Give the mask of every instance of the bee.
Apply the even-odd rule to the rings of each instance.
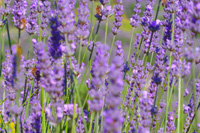
[[[22,30],[25,28],[26,24],[26,20],[27,19],[23,18],[20,20],[20,24],[19,29]]]
[[[96,10],[96,14],[100,16],[102,16],[101,11],[101,7],[98,5],[97,4]]]
[[[36,67],[33,67],[31,72],[34,77],[38,80],[40,79],[40,73],[39,69],[35,66]]]
[[[37,77],[36,73],[37,69],[36,67],[33,67],[31,72],[34,77]]]
[[[167,1],[168,0],[162,0],[162,6],[164,7]]]

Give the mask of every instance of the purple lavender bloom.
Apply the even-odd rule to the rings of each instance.
[[[71,120],[73,117],[74,112],[73,114],[74,111],[74,104],[65,104],[64,107],[64,115],[69,116]],[[75,113],[78,114],[80,113],[80,108],[79,110],[77,103],[75,106]]]
[[[153,18],[153,6],[155,2],[155,0],[147,0],[146,3],[146,5],[143,17],[141,19],[141,24],[143,28],[143,30],[142,34],[144,41],[144,45],[143,50],[145,54],[146,52],[147,54],[148,50],[150,44],[150,40],[151,42],[150,38],[152,34],[152,32],[149,28],[150,24],[152,24]]]
[[[35,97],[34,97],[32,101],[31,99],[31,106],[32,104],[31,108],[31,112],[32,111],[30,116],[31,122],[31,126],[33,131],[40,133],[41,131],[41,114],[42,108],[40,104],[37,103],[41,102],[39,100],[39,95]]]
[[[124,8],[123,10],[123,8],[122,1],[117,1],[118,4],[116,5],[115,12],[115,22],[113,22],[114,26],[114,28],[112,28],[112,33],[115,35],[117,35],[119,31],[119,27],[122,25],[122,21],[123,17],[122,18]]]
[[[110,68],[109,77],[110,84],[109,86],[108,93],[106,96],[106,105],[107,105],[109,109],[105,111],[103,115],[104,115],[105,120],[104,121],[104,130],[105,132],[109,132],[120,133],[121,132],[121,128],[123,120],[120,114],[121,114],[119,109],[118,108],[119,104],[120,105],[121,98],[120,98],[122,90],[123,90],[123,72],[121,71],[121,67],[123,63],[123,62],[122,58],[116,56],[113,60],[113,61]]]
[[[6,8],[0,7],[0,15],[7,16],[10,14],[11,10],[10,4],[11,0],[4,0],[4,3],[5,7]]]
[[[152,117],[151,113],[152,113],[151,111],[153,103],[148,96],[148,92],[144,91],[141,93],[143,93],[141,97],[139,99],[139,105],[141,120],[138,122],[142,125],[140,127],[139,125],[139,130],[145,131],[148,132],[150,128],[151,124],[151,115]]]
[[[89,14],[88,4],[83,1],[81,1],[80,6],[78,9],[79,14],[78,15],[78,22],[77,26],[78,28],[76,32],[77,37],[80,39],[82,39],[82,41],[88,37],[89,35],[89,28],[88,30],[89,26],[89,19],[88,21],[89,16],[90,12]]]
[[[176,128],[174,122],[174,112],[168,112],[167,121],[167,132],[172,132],[176,130]]]
[[[124,50],[123,50],[121,41],[117,40],[115,43],[115,44],[117,48],[115,51],[116,52],[116,56],[118,56],[122,58],[124,57]]]
[[[141,11],[141,3],[140,5],[141,0],[136,0],[136,2],[135,7],[133,11],[134,11],[134,15],[130,18],[130,23],[132,27],[137,27],[139,25],[140,15],[139,15]]]
[[[59,21],[58,23],[58,19],[57,17],[53,17],[50,19],[51,23],[51,35],[52,35],[49,39],[49,52],[50,54],[55,60],[61,57],[62,56],[61,41],[64,40],[64,37],[63,37],[58,29],[58,28],[60,25]]]
[[[46,29],[49,23],[50,12],[51,8],[51,2],[47,1],[49,0],[45,0],[41,2],[39,0],[39,5],[42,7],[40,8],[44,10],[41,11],[43,11],[41,19],[41,30],[42,28],[41,34],[42,38],[46,37],[46,33],[45,29]]]
[[[154,22],[150,23],[149,28],[152,32],[154,32],[160,29],[160,20],[155,20],[157,21],[152,21]]]
[[[189,13],[190,11],[191,19],[190,24],[190,28],[195,34],[200,33],[200,14],[199,16],[200,12],[200,2],[198,0],[195,0],[191,1],[191,5],[190,3],[191,8],[188,9],[190,9]]]
[[[38,32],[37,17],[38,17],[37,8],[37,0],[32,0],[30,8],[30,13],[28,19],[27,18],[26,30],[29,34],[30,35],[34,34],[34,33]]]
[[[110,1],[108,0],[99,0],[102,5],[104,5],[108,3]]]
[[[95,16],[99,21],[101,21],[105,20],[113,15],[114,8],[113,10],[112,7],[109,5],[105,6],[101,5],[102,6],[97,8],[100,8],[97,10],[99,10]]]
[[[95,111],[97,112],[101,110],[103,106],[103,97],[105,94],[105,77],[108,70],[108,64],[107,64],[109,56],[108,51],[108,46],[100,43],[97,47],[95,59],[91,67],[91,72],[92,78],[90,83],[87,84],[92,88],[89,88],[89,93],[92,99],[91,101],[88,101],[89,107],[91,111]]]
[[[23,30],[25,27],[26,15],[25,17],[26,12],[27,4],[26,0],[17,0],[15,1],[14,2],[13,12],[13,18],[14,24],[19,30]]]
[[[62,48],[63,53],[64,53],[69,57],[73,55],[76,48],[76,40],[77,38],[75,32],[76,28],[75,23],[75,15],[74,11],[75,5],[75,1],[71,0],[59,0],[57,4],[58,4],[58,16],[59,21],[61,24],[58,28],[58,30],[65,36],[65,40],[66,38],[68,43],[67,47],[65,43],[63,43]]]
[[[41,73],[42,73],[42,77],[40,78],[41,86],[42,87],[46,90],[45,91],[49,93],[51,97],[51,104],[50,106],[54,108],[56,113],[56,115],[52,115],[50,107],[48,107],[46,108],[47,114],[48,117],[51,122],[56,124],[60,122],[62,119],[63,115],[64,101],[62,100],[63,90],[63,82],[64,72],[62,68],[61,61],[61,59],[59,59],[55,60],[53,65],[51,65],[50,58],[47,53],[44,49],[45,47],[43,43],[39,42],[40,43],[35,43],[34,47],[35,49],[36,56],[38,60],[38,62],[37,63]]]
[[[156,56],[156,60],[154,65],[155,69],[152,79],[154,83],[158,84],[157,85],[162,83],[163,80],[164,82],[165,70],[166,70],[164,58],[165,58],[165,53],[166,53],[164,49],[160,48],[161,49],[157,48],[156,51],[157,55]]]

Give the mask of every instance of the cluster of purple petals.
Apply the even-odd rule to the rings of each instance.
[[[172,132],[176,130],[175,124],[174,121],[174,112],[168,112],[167,121],[167,125],[166,129],[167,127],[167,132]]]
[[[100,10],[99,13],[98,12],[95,16],[99,21],[103,21],[112,16],[114,11],[114,9],[109,5],[101,5],[100,9],[98,10]]]
[[[75,15],[74,11],[75,7],[75,1],[71,0],[61,0],[57,2],[58,8],[57,14],[58,12],[58,17],[59,21],[61,24],[58,28],[58,30],[62,33],[65,38],[65,42],[66,41],[68,42],[67,46],[65,43],[62,45],[62,49],[65,54],[69,57],[73,55],[76,48],[76,38],[77,40],[75,33],[76,28],[75,23]]]
[[[120,133],[121,131],[121,130],[123,119],[121,115],[120,116],[121,112],[118,108],[121,102],[121,98],[120,98],[124,83],[123,82],[123,72],[121,71],[121,67],[123,63],[123,59],[117,56],[113,59],[113,61],[110,67],[109,76],[108,80],[109,78],[110,83],[108,87],[108,93],[105,98],[105,103],[108,107],[109,109],[104,111],[103,115],[104,117],[104,130],[105,132],[109,132]]]
[[[5,8],[1,7],[0,8],[0,15],[7,16],[11,13],[11,9],[10,4],[11,0],[4,0],[4,2]]]
[[[80,5],[78,9],[78,14],[79,12],[78,17],[78,21],[76,33],[78,39],[82,39],[82,40],[86,39],[89,35],[89,28],[88,30],[89,26],[89,20],[88,20],[90,12],[89,14],[89,11],[88,4],[83,0],[81,0]]]
[[[130,18],[130,23],[132,27],[138,27],[139,25],[140,16],[141,10],[141,3],[140,5],[141,0],[136,0],[136,2],[135,6],[133,10],[134,11],[134,15]]]
[[[119,33],[119,27],[121,27],[122,23],[123,16],[122,18],[124,8],[123,7],[122,2],[124,1],[120,0],[117,0],[117,4],[115,8],[115,21],[113,23],[114,27],[112,28],[112,32],[115,36],[116,35]]]
[[[51,8],[51,2],[50,2],[47,0],[41,1],[43,0],[39,1],[39,7],[38,8],[39,12],[42,12],[41,23],[40,28],[41,26],[41,30],[42,30],[40,34],[41,34],[42,38],[46,37],[47,34],[45,30],[47,27],[49,23],[50,14]]]
[[[116,52],[116,56],[118,56],[122,58],[124,57],[124,50],[123,50],[121,41],[117,40],[115,43],[116,47],[117,47],[115,51]]]
[[[26,16],[27,4],[26,0],[16,0],[15,2],[14,0],[14,5],[12,13],[13,13],[13,20],[14,24],[19,30],[23,30],[25,27],[24,19],[25,20],[26,20]]]
[[[156,31],[160,28],[156,28],[159,27],[159,22],[153,21],[153,6],[155,2],[155,0],[148,0],[147,2],[146,0],[146,5],[143,17],[141,19],[141,24],[143,28],[142,36],[144,40],[144,44],[143,51],[146,53],[148,50],[150,44],[152,32],[153,32],[152,29]]]
[[[59,22],[57,17],[55,16],[56,17],[52,17],[50,20],[51,26],[50,24],[51,30],[51,37],[49,39],[48,44],[49,48],[49,52],[52,58],[56,60],[57,59],[61,57],[62,55],[61,43],[64,39],[64,37],[63,37],[58,29],[59,26],[61,25],[60,22]]]
[[[190,21],[190,28],[192,31],[193,32],[196,34],[200,33],[200,2],[197,0],[191,0],[189,5],[192,7],[189,8],[189,12],[191,16]]]
[[[138,130],[144,132],[148,132],[151,125],[151,111],[153,103],[152,102],[148,96],[148,92],[144,91],[143,90],[142,95],[139,99],[139,107],[141,120],[140,118],[139,123],[142,125],[138,127]]]
[[[107,64],[109,56],[108,50],[109,50],[108,46],[100,43],[97,46],[96,50],[96,54],[95,59],[91,67],[91,72],[92,78],[90,82],[88,79],[87,83],[88,82],[89,93],[92,99],[91,101],[88,101],[89,107],[91,111],[95,111],[96,112],[101,111],[101,110],[103,106],[103,97],[105,94],[105,84],[106,74],[108,71],[108,64]]]
[[[37,0],[32,0],[31,2],[30,11],[29,15],[27,19],[26,30],[29,35],[31,35],[37,32],[38,32],[39,26],[38,28],[37,19],[38,15],[37,10],[38,12],[37,5]]]

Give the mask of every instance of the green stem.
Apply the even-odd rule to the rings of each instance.
[[[97,112],[96,116],[94,129],[95,133],[98,133],[99,129],[99,112]],[[102,122],[102,121],[101,120],[101,122]]]
[[[68,133],[68,123],[69,117],[67,115],[67,119],[65,123],[65,133]]]
[[[81,57],[82,45],[82,39],[80,39],[79,52],[78,60],[78,64],[81,65],[80,62]]]
[[[107,38],[108,27],[108,23],[109,19],[107,17],[106,21],[105,34],[104,44],[106,44]]]
[[[90,133],[91,133],[92,129],[93,121],[95,114],[96,113],[92,112],[90,119],[89,132]]]
[[[197,104],[196,92],[196,88],[195,75],[195,61],[193,61],[192,64],[192,73],[193,85],[193,89],[194,99],[194,103],[195,115],[194,113],[195,117],[195,124],[196,130],[198,133],[198,115],[197,108],[196,104]]]
[[[128,62],[129,58],[130,54],[133,41],[134,28],[132,28],[130,41],[128,54],[127,59]],[[138,47],[139,47],[139,46],[138,45]]]
[[[20,131],[20,125],[18,124],[20,124],[19,120],[19,116],[17,115],[16,115],[16,125],[15,129],[16,133],[19,133]]]
[[[83,108],[81,101],[79,92],[79,88],[76,86],[75,87],[75,91],[77,96],[78,102],[79,105],[81,109],[81,113],[84,125],[85,129],[85,132],[88,132],[87,127],[87,126],[84,115]],[[75,85],[78,85],[77,84],[77,79],[75,79]]]
[[[92,27],[95,27],[94,26],[93,22],[94,14],[94,1],[92,1],[91,9],[90,13],[91,11],[91,24],[93,24]],[[93,39],[92,36],[93,28],[91,28],[90,34],[91,36],[91,41]]]
[[[108,62],[109,64],[109,60],[110,60],[113,47],[116,35],[114,35],[113,38],[111,48],[109,53],[109,57]]]
[[[8,19],[6,19],[7,21],[6,25],[7,33],[9,44],[10,54],[12,54],[11,45],[10,33],[9,30]]]
[[[181,89],[182,89],[181,82],[181,78],[179,75],[178,82],[179,80],[178,93],[178,131],[177,129],[178,133],[181,132],[182,132],[181,129],[181,122],[183,117],[181,117],[182,113],[182,107],[181,109],[182,104],[181,106],[182,100],[182,99],[181,95],[182,97],[181,92],[182,94]]]
[[[5,31],[5,27],[3,27],[2,36],[2,45],[1,52],[0,65],[1,65],[0,68],[0,75],[1,77],[2,67],[2,63],[4,59],[5,54],[4,51],[4,45]],[[1,79],[0,78],[0,80],[1,80]]]
[[[45,92],[43,87],[41,91],[42,99],[42,133],[46,133],[46,129],[45,120]]]
[[[100,26],[101,21],[99,21],[98,24],[96,31],[95,37],[92,48],[89,58],[89,62],[90,61],[93,53],[94,48],[94,44],[96,41],[97,36]]]
[[[84,54],[82,60],[83,63],[86,57],[86,54],[88,50],[88,47],[91,40],[92,40],[92,33],[93,33],[93,30],[95,25],[95,21],[91,30],[91,33],[90,34],[89,40],[86,48],[84,52]],[[96,39],[94,40],[95,43]],[[95,36],[97,36],[96,34]],[[95,37],[96,38],[96,37]]]
[[[76,112],[76,100],[77,96],[75,92],[74,97],[74,101],[73,114],[73,120],[72,125],[73,123],[72,128],[72,133],[75,133],[75,128],[76,122],[75,124]]]
[[[26,107],[26,110],[24,122],[26,122],[27,115],[29,110],[30,101],[30,97],[28,100],[28,103]],[[30,91],[30,95],[31,97],[33,85],[34,81],[32,81],[31,89]]]

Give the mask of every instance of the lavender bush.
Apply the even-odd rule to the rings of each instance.
[[[199,109],[200,105],[200,75],[199,71],[200,57],[200,47],[199,43],[200,31],[200,0],[137,0],[133,1],[127,0],[50,0],[4,0],[0,2],[0,34],[1,38],[0,71],[0,113],[0,133],[55,133],[67,132],[74,133],[174,133],[200,133]],[[130,19],[130,11],[129,6],[132,10],[132,14]]]

